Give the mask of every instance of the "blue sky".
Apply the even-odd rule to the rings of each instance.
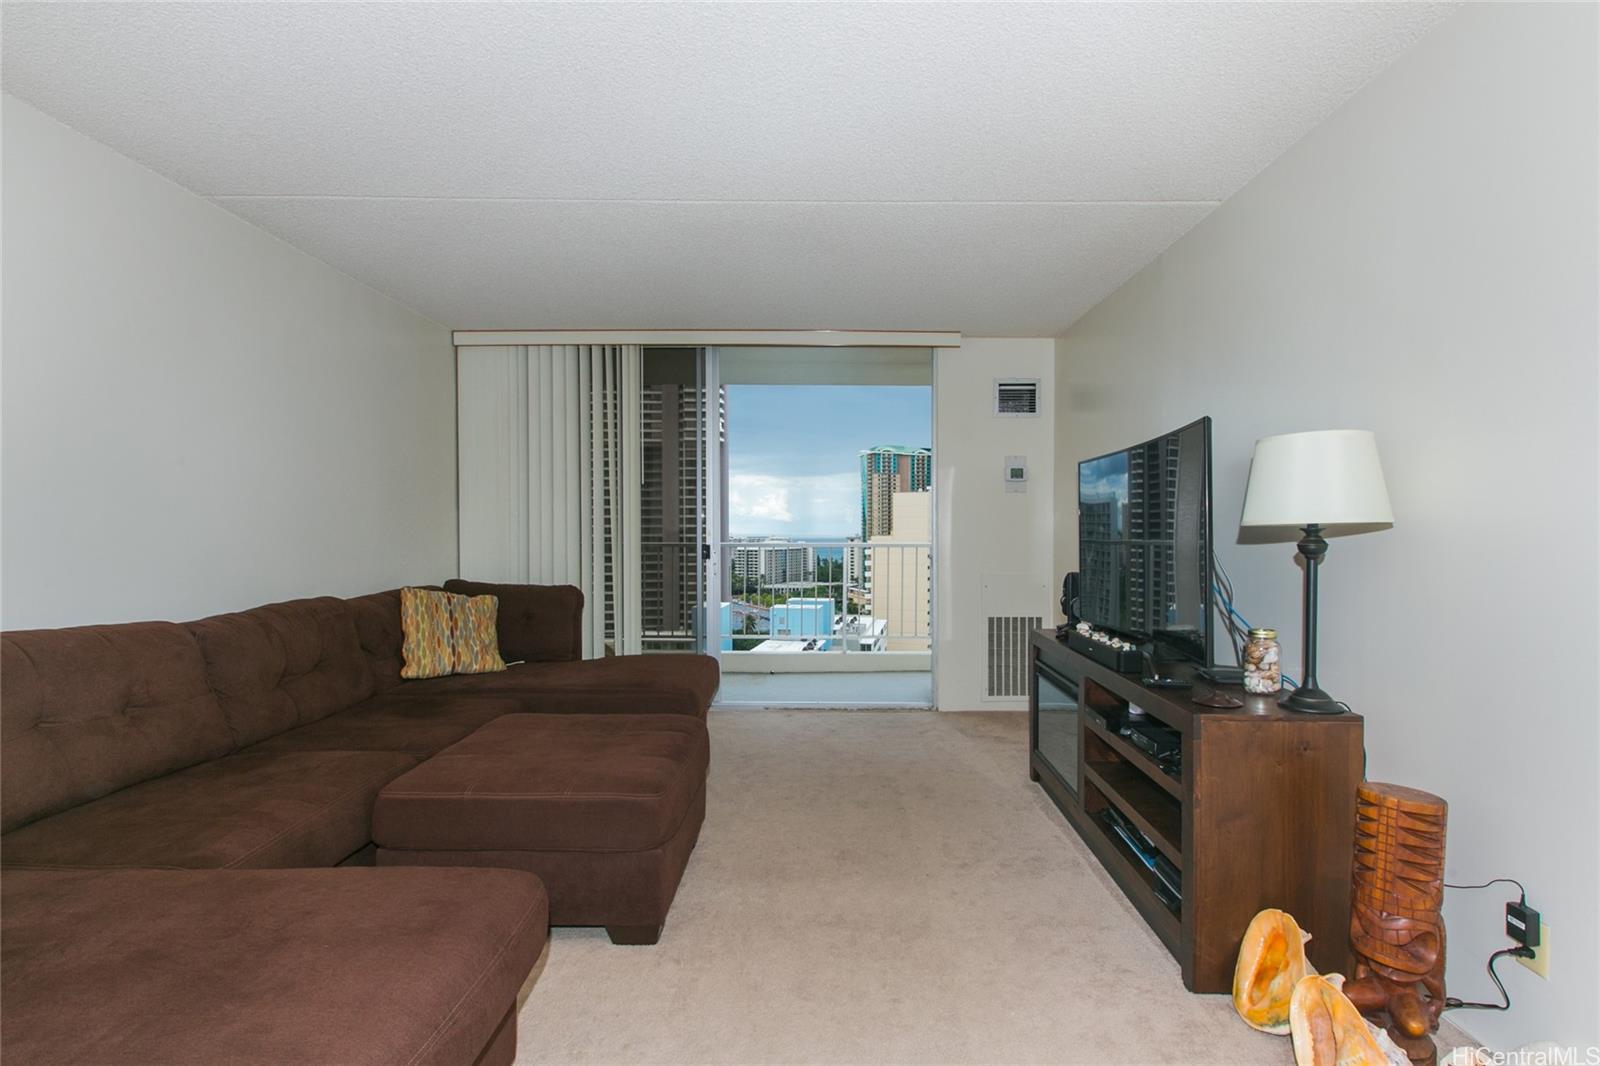
[[[732,536],[843,537],[859,534],[859,451],[878,445],[932,446],[930,386],[808,386],[732,385],[727,387],[729,451],[729,523]]]
[[[1126,500],[1129,492],[1128,479],[1128,455],[1125,451],[1079,463],[1079,483],[1078,494],[1080,503],[1101,501],[1109,499]]]

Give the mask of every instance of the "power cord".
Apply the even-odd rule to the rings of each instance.
[[[1526,890],[1520,882],[1513,878],[1495,878],[1483,883],[1467,885],[1459,884],[1444,883],[1442,887],[1459,890],[1472,890],[1485,889],[1497,884],[1514,884],[1519,890],[1519,903],[1526,905]]]
[[[1219,559],[1213,551],[1212,558],[1213,575],[1212,590],[1223,609],[1223,619],[1233,650],[1235,666],[1242,666],[1242,659],[1239,628],[1236,620],[1238,616],[1232,605],[1233,592],[1231,583]]]
[[[1464,1001],[1453,997],[1446,997],[1443,1010],[1464,1009],[1473,1009],[1503,1011],[1508,1010],[1511,1005],[1510,997],[1495,969],[1495,964],[1500,958],[1508,956],[1526,958],[1532,958],[1535,954],[1533,949],[1522,946],[1496,950],[1489,958],[1486,968],[1489,976],[1499,992],[1503,1002],[1497,1004]]]
[[[1443,1010],[1472,1009],[1502,1011],[1509,1010],[1511,1003],[1510,997],[1495,969],[1496,962],[1503,957],[1533,958],[1536,953],[1532,948],[1520,945],[1515,947],[1497,950],[1490,955],[1486,965],[1487,973],[1500,994],[1502,1002],[1498,1004],[1463,1001],[1454,997],[1446,997]],[[1444,883],[1445,888],[1463,890],[1487,889],[1497,884],[1511,884],[1517,886],[1521,905],[1526,905],[1526,891],[1521,882],[1513,878],[1495,878],[1483,883],[1471,885]]]
[[[1212,584],[1213,591],[1219,599],[1223,608],[1224,620],[1234,651],[1236,665],[1242,666],[1242,645],[1248,641],[1248,630],[1253,628],[1249,622],[1233,605],[1233,588],[1231,580],[1217,555],[1213,551],[1212,556],[1213,569],[1215,577]],[[1298,688],[1298,682],[1288,674],[1280,670],[1280,682],[1288,689]],[[1348,705],[1343,705],[1345,710],[1349,710]]]
[[[1232,583],[1219,557],[1213,550],[1211,557],[1214,577],[1211,588],[1223,606],[1223,617],[1234,652],[1235,664],[1243,668],[1242,642],[1248,642],[1248,631],[1252,626],[1233,605],[1234,596]],[[1280,684],[1289,689],[1299,688],[1298,683],[1293,677],[1282,670],[1280,664]],[[1363,746],[1362,780],[1366,780],[1367,764],[1367,752]],[[1342,701],[1334,701],[1344,712],[1351,713],[1351,707]]]

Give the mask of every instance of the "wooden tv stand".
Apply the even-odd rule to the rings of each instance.
[[[1320,971],[1349,973],[1349,928],[1356,789],[1363,776],[1363,722],[1357,714],[1321,716],[1282,711],[1271,697],[1246,696],[1236,685],[1222,689],[1246,701],[1243,709],[1214,710],[1193,703],[1188,689],[1153,689],[1067,648],[1049,629],[1032,634],[1033,681],[1030,687],[1030,778],[1040,784],[1180,965],[1185,986],[1193,992],[1229,992],[1239,944],[1251,917],[1268,906],[1288,911],[1312,937],[1307,952]],[[1100,816],[1107,806],[1117,809],[1181,871],[1182,901],[1176,913],[1157,894],[1156,877]],[[1116,730],[1131,703],[1181,735],[1182,771],[1174,778]],[[1078,687],[1076,721],[1060,696],[1062,679]],[[1041,731],[1040,676],[1046,679],[1045,721]],[[1194,695],[1210,687],[1200,681]]]

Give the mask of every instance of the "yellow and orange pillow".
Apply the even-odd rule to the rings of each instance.
[[[403,679],[420,679],[450,675],[505,671],[506,665],[499,652],[496,627],[498,599],[491,595],[471,597],[430,589],[402,588],[401,593]]]

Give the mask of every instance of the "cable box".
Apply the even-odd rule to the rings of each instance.
[[[1123,726],[1121,733],[1134,746],[1158,761],[1181,751],[1181,735],[1178,731],[1160,723],[1146,720],[1132,719]]]

